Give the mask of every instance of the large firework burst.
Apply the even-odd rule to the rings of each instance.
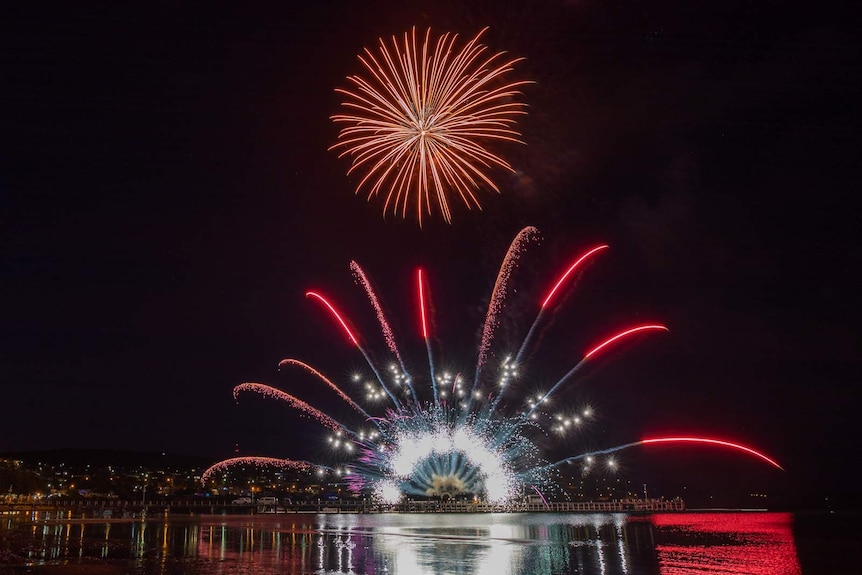
[[[420,50],[415,28],[400,41],[394,35],[389,43],[380,38],[377,53],[367,48],[359,57],[368,75],[347,77],[354,87],[336,91],[347,98],[342,104],[346,112],[332,116],[333,121],[344,126],[333,149],[341,149],[340,156],[349,155],[353,161],[348,174],[358,170],[365,173],[356,190],[367,189],[369,199],[379,194],[385,195],[383,210],[406,217],[409,209],[414,210],[421,226],[423,215],[438,211],[447,222],[451,222],[450,200],[458,197],[468,208],[481,207],[475,192],[484,187],[500,192],[489,173],[495,166],[512,172],[512,167],[486,145],[491,141],[520,142],[520,135],[515,128],[516,118],[525,113],[524,104],[519,101],[521,87],[529,82],[523,81],[507,82],[506,77],[519,59],[506,59],[502,53],[488,53],[488,48],[478,42],[483,30],[461,48],[456,47],[457,35],[447,33],[432,41],[430,28],[426,31]]]
[[[323,383],[357,413],[358,426],[344,424],[293,395],[261,383],[244,383],[235,387],[234,394],[255,393],[281,401],[311,417],[330,430],[329,442],[343,462],[335,466],[316,465],[306,461],[260,457],[233,458],[216,464],[203,474],[203,481],[237,463],[336,474],[355,491],[371,492],[382,501],[393,502],[405,496],[435,496],[445,498],[471,494],[493,503],[506,503],[530,490],[540,494],[555,487],[556,469],[564,463],[581,462],[585,471],[598,459],[623,449],[669,443],[720,446],[748,453],[780,468],[774,460],[744,445],[714,438],[677,436],[649,438],[549,462],[534,440],[545,433],[564,433],[591,413],[567,416],[549,411],[549,400],[588,363],[596,360],[605,350],[645,334],[668,331],[664,325],[653,323],[632,326],[602,340],[584,352],[579,361],[545,392],[523,400],[502,401],[513,384],[524,376],[522,360],[546,314],[551,313],[562,286],[584,272],[587,265],[609,246],[598,245],[580,254],[551,287],[539,306],[534,322],[516,352],[493,365],[488,352],[507,298],[509,280],[526,246],[538,237],[538,230],[528,226],[515,237],[503,261],[491,295],[472,380],[458,373],[435,370],[427,316],[428,282],[422,270],[417,270],[418,317],[428,356],[428,377],[415,377],[407,370],[382,306],[367,275],[355,261],[350,264],[356,280],[368,296],[389,349],[391,364],[382,370],[367,351],[357,332],[329,299],[314,290],[305,294],[330,314],[352,345],[361,353],[374,376],[368,379],[356,378],[371,405],[385,402],[385,407],[366,408],[320,371],[298,359],[282,359],[279,368],[299,367]]]

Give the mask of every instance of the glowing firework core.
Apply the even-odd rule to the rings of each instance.
[[[515,475],[507,464],[504,455],[494,449],[490,443],[470,429],[462,426],[451,429],[444,429],[417,433],[405,432],[397,436],[396,449],[390,457],[390,463],[395,476],[408,484],[418,484],[425,488],[422,495],[433,496],[453,496],[465,493],[477,494],[484,493],[488,501],[495,503],[503,502],[513,497],[512,488],[517,484]],[[464,463],[450,465],[462,458]],[[413,487],[409,491],[421,491],[421,488]]]

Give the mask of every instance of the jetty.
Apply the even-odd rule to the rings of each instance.
[[[554,501],[546,503],[528,500],[502,504],[494,504],[478,501],[453,501],[409,500],[394,504],[383,504],[367,499],[345,499],[306,501],[288,501],[262,505],[257,503],[241,504],[209,498],[150,500],[88,499],[50,499],[0,502],[0,514],[30,512],[56,512],[58,517],[104,519],[137,518],[148,515],[167,514],[200,515],[229,514],[243,515],[256,514],[410,513],[531,513],[543,512],[560,513],[648,513],[685,511],[685,502],[681,499],[642,499],[628,498],[603,501]]]

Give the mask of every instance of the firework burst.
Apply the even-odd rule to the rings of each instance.
[[[359,56],[368,76],[348,76],[353,88],[335,90],[347,98],[342,104],[346,111],[331,118],[342,126],[337,141],[330,149],[340,149],[340,156],[350,156],[353,161],[348,173],[364,172],[356,191],[366,189],[369,199],[381,193],[384,197],[383,213],[391,212],[405,218],[410,210],[414,211],[421,227],[423,216],[438,211],[447,222],[451,222],[451,202],[454,197],[470,208],[481,208],[476,192],[483,187],[500,192],[489,173],[494,168],[513,169],[506,161],[489,149],[488,144],[497,141],[520,142],[520,134],[515,128],[516,118],[525,113],[520,90],[528,81],[508,82],[506,78],[520,59],[506,59],[503,53],[489,53],[488,48],[478,42],[483,30],[461,48],[457,48],[457,35],[446,33],[433,42],[430,28],[426,31],[420,49],[415,28],[400,41],[394,35],[389,43],[380,38],[377,52],[367,49]]]
[[[234,388],[234,397],[250,392],[281,401],[330,430],[329,442],[338,465],[317,465],[318,473],[333,473],[355,492],[370,492],[383,502],[395,502],[405,496],[454,498],[473,495],[492,503],[508,503],[532,490],[541,496],[556,489],[557,470],[563,464],[582,463],[585,471],[599,458],[633,447],[675,444],[728,448],[752,455],[780,469],[778,462],[749,447],[722,439],[684,436],[648,438],[551,462],[539,447],[538,438],[552,433],[563,434],[592,416],[591,410],[582,410],[578,416],[565,416],[548,411],[548,401],[568,384],[585,364],[596,361],[610,349],[644,336],[668,331],[664,324],[648,323],[630,327],[601,340],[583,352],[580,359],[547,392],[525,399],[512,392],[512,384],[530,370],[518,362],[544,314],[555,313],[548,306],[563,284],[584,273],[589,262],[609,246],[603,245],[585,251],[556,281],[540,304],[534,321],[515,355],[504,356],[499,362],[489,351],[497,314],[506,312],[507,279],[515,270],[525,242],[537,239],[539,231],[529,226],[518,234],[506,254],[490,302],[481,338],[474,380],[468,384],[460,374],[435,370],[426,315],[427,279],[418,271],[419,322],[428,353],[429,379],[417,382],[406,371],[394,335],[368,277],[354,261],[350,264],[358,284],[367,292],[392,360],[388,369],[381,369],[367,352],[359,333],[333,303],[317,292],[307,292],[308,297],[321,303],[353,347],[359,349],[374,377],[354,380],[364,387],[368,401],[378,406],[363,408],[346,392],[315,368],[297,359],[283,359],[278,367],[299,367],[318,379],[353,409],[358,426],[341,422],[291,394],[260,383],[243,383]],[[228,459],[204,472],[204,481],[234,465],[254,465],[301,470],[311,469],[310,462],[258,457]]]

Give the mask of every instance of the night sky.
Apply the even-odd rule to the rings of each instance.
[[[16,3],[0,13],[0,453],[67,448],[130,449],[222,458],[241,454],[320,459],[327,457],[322,429],[282,405],[250,396],[235,404],[230,391],[238,382],[257,381],[289,390],[331,413],[350,418],[337,398],[301,371],[277,371],[281,358],[302,358],[349,388],[349,375],[364,362],[321,308],[303,296],[317,287],[338,303],[376,355],[386,351],[371,309],[347,266],[355,258],[373,279],[414,372],[424,373],[427,363],[415,305],[415,269],[427,270],[434,310],[434,348],[440,365],[471,373],[488,298],[508,243],[523,226],[538,226],[543,238],[523,255],[493,354],[503,355],[523,338],[546,288],[574,257],[599,241],[612,246],[584,272],[544,330],[519,386],[522,395],[552,385],[593,343],[629,324],[660,320],[671,332],[639,338],[608,355],[560,397],[561,404],[593,406],[598,415],[583,434],[547,448],[564,456],[666,433],[704,434],[748,443],[781,461],[783,473],[745,456],[713,449],[657,448],[621,453],[624,471],[632,480],[759,489],[813,499],[847,497],[858,486],[848,469],[859,452],[859,222],[854,200],[859,184],[859,44],[850,13],[776,1],[568,2],[375,2],[255,2],[224,9],[205,3]],[[355,55],[382,36],[402,33],[414,25],[471,36],[486,25],[485,44],[525,58],[514,75],[536,81],[524,90],[530,113],[520,125],[526,144],[498,147],[518,173],[495,173],[503,193],[482,192],[483,211],[455,209],[452,224],[383,218],[380,202],[356,195],[348,161],[327,150],[338,133],[328,116],[337,113],[345,75],[362,72]]]

